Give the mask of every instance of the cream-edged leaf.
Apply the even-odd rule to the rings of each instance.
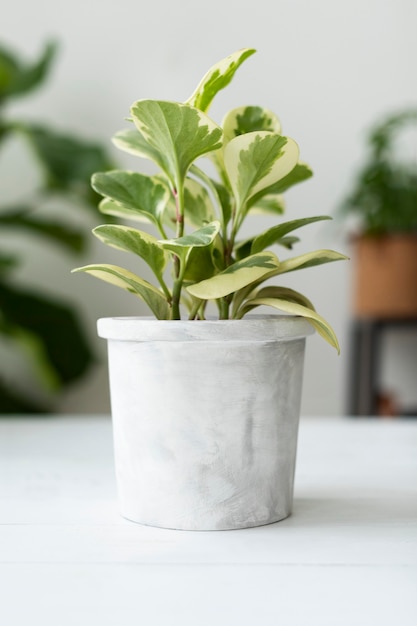
[[[170,311],[166,297],[156,288],[152,284],[129,271],[123,268],[114,265],[106,264],[93,264],[77,268],[71,272],[84,272],[89,274],[106,282],[123,289],[142,299],[149,307],[157,319],[169,319]]]
[[[277,242],[290,232],[307,225],[316,222],[331,219],[329,216],[316,216],[314,217],[297,219],[286,222],[273,227],[272,227],[263,233],[255,237],[252,243],[251,250],[251,254],[259,252],[269,247]]]
[[[188,292],[196,298],[207,300],[221,298],[237,291],[247,286],[261,278],[279,266],[279,261],[275,254],[268,252],[258,254],[248,257],[241,261],[235,263],[222,272],[208,279],[187,287]]]
[[[111,215],[111,216],[129,220],[142,223],[155,223],[153,216],[139,211],[136,209],[130,209],[108,198],[103,198],[98,207],[100,212],[106,215]]]
[[[269,285],[252,292],[249,300],[271,298],[280,299],[299,304],[305,306],[315,312],[315,308],[312,302],[305,296],[299,292],[288,287]]]
[[[149,220],[157,224],[161,223],[161,217],[169,198],[169,191],[166,186],[162,184],[158,178],[134,172],[121,170],[116,170],[107,172],[94,174],[92,178],[92,186],[98,193],[122,205],[130,211],[136,212],[142,215]]]
[[[211,103],[216,94],[230,83],[233,78],[236,71],[243,61],[253,54],[256,50],[247,48],[236,51],[211,67],[204,76],[191,96],[188,98],[187,103],[205,112],[209,109]]]
[[[280,266],[276,272],[273,275],[281,274],[296,270],[303,269],[341,260],[347,260],[348,257],[338,252],[331,250],[319,250],[307,253],[306,253],[281,262]]]
[[[115,134],[112,140],[115,146],[121,150],[133,155],[151,160],[161,166],[162,164],[162,159],[157,150],[148,143],[137,128],[131,128],[127,129],[124,129]]]
[[[262,198],[272,194],[273,195],[282,194],[291,187],[312,177],[313,175],[312,170],[308,164],[299,161],[292,170],[285,176],[268,187],[265,188],[254,194],[250,199],[249,206],[252,211],[252,207],[258,206]]]
[[[285,202],[284,197],[280,194],[266,194],[261,197],[255,202],[253,204],[251,200],[250,204],[249,213],[252,215],[258,214],[263,215],[282,215],[285,211]]]
[[[297,144],[291,138],[264,131],[259,131],[238,136],[227,143],[224,149],[224,163],[231,186],[238,206],[239,211],[251,197],[284,177],[294,168],[298,161],[299,151]]]
[[[204,226],[215,220],[215,210],[207,189],[194,179],[187,177],[185,181],[184,194],[184,201],[185,207],[184,214],[185,220],[195,228],[199,228]]]
[[[245,289],[240,290],[235,296],[233,304],[233,312],[240,310],[244,301],[252,295],[254,289],[258,287],[262,283],[274,277],[288,272],[324,264],[335,261],[345,260],[349,257],[331,250],[318,250],[285,260],[280,262],[278,266],[262,277],[253,284]]]
[[[133,121],[140,134],[158,155],[158,163],[169,179],[175,190],[181,184],[191,164],[199,157],[219,148],[222,144],[222,129],[200,110],[189,105],[174,102],[150,100],[139,100],[132,105],[131,112]]]
[[[241,106],[228,112],[224,118],[222,124],[224,135],[224,143],[228,142],[232,139],[243,134],[256,131],[269,131],[277,134],[281,134],[281,123],[277,116],[270,110],[259,106]]]
[[[160,240],[159,243],[164,249],[172,252],[181,258],[184,259],[194,247],[201,248],[206,247],[211,245],[220,231],[220,221],[215,221],[187,235],[177,238],[164,240]]]
[[[309,321],[321,336],[333,347],[340,353],[340,349],[336,334],[328,322],[315,311],[306,306],[292,300],[287,300],[282,298],[266,297],[261,298],[255,298],[246,302],[245,306],[242,307],[239,312],[239,317],[243,317],[246,313],[259,306],[266,306],[271,307],[283,312],[302,317]]]
[[[93,229],[93,234],[105,244],[118,249],[136,254],[146,262],[160,281],[168,261],[168,255],[155,237],[145,232],[129,227],[121,225],[102,225]]]

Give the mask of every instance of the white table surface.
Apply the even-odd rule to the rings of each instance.
[[[275,625],[316,626],[415,626],[417,622],[417,420],[383,420],[336,418],[305,418],[301,420],[293,516],[279,523],[254,529],[217,532],[187,532],[148,528],[125,520],[118,515],[112,455],[111,423],[108,417],[75,417],[0,419],[0,625],[5,626],[137,626]]]

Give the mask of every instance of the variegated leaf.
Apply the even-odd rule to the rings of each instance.
[[[313,310],[294,301],[280,298],[271,298],[265,297],[263,298],[257,298],[248,301],[239,311],[239,317],[243,317],[248,312],[254,308],[260,306],[267,306],[272,307],[280,311],[294,315],[300,316],[309,321],[321,336],[340,353],[340,349],[338,341],[334,331],[325,319]]]
[[[348,257],[335,251],[329,250],[319,250],[308,253],[282,261],[277,271],[270,275],[272,276],[285,273],[292,271],[316,266],[335,261],[343,260],[347,260]]]
[[[196,228],[202,227],[215,220],[215,210],[208,192],[200,183],[193,179],[187,177],[185,181],[184,196],[185,209],[184,214],[185,220],[187,221]]]
[[[234,247],[234,255],[237,260],[240,260],[252,254],[252,245],[255,238],[250,238],[240,242]],[[276,240],[274,244],[285,248],[291,250],[294,244],[299,242],[301,240],[297,237],[293,236],[285,236]]]
[[[170,315],[170,309],[166,297],[157,289],[153,285],[129,271],[123,268],[114,265],[104,264],[93,264],[71,270],[74,272],[84,272],[89,274],[106,282],[123,289],[142,299],[149,307],[157,319],[169,319]]]
[[[253,49],[242,49],[235,52],[214,65],[209,70],[202,79],[196,89],[187,101],[187,103],[205,112],[209,109],[211,103],[216,94],[230,83],[233,78],[236,71],[243,62],[256,51]]]
[[[211,245],[220,231],[220,222],[215,221],[195,231],[191,234],[181,237],[173,239],[161,240],[159,242],[164,249],[174,253],[177,256],[184,262],[193,248],[203,248]]]
[[[214,240],[211,245],[203,247],[193,247],[188,254],[186,267],[184,275],[184,281],[187,283],[191,282],[195,283],[211,277],[216,274],[222,269],[223,257],[221,249],[221,239],[218,235]]]
[[[199,180],[209,189],[218,207],[220,208],[224,227],[227,225],[231,218],[232,210],[230,193],[223,184],[210,177],[203,171],[194,164],[190,169],[190,173],[194,175]],[[222,150],[218,150],[210,154],[212,155],[217,154]]]
[[[138,211],[134,209],[129,209],[118,203],[114,201],[109,198],[103,198],[99,204],[98,209],[99,207],[100,212],[106,215],[110,215],[116,217],[142,223],[150,223],[154,224],[156,222],[151,215],[144,213]]]
[[[271,215],[282,215],[285,211],[285,201],[283,196],[279,194],[266,194],[259,198],[256,203],[252,203],[252,200],[249,204],[250,206],[249,213],[252,215],[258,214]]]
[[[168,201],[169,195],[169,190],[155,177],[144,175],[139,173],[120,170],[116,170],[107,172],[94,174],[92,178],[92,186],[99,193],[122,205],[131,211],[136,212],[156,224],[160,224],[163,211]],[[102,212],[110,212],[112,209],[111,205],[104,205],[104,211],[101,207]],[[115,215],[114,210],[111,214]]]
[[[315,308],[312,303],[306,296],[295,290],[287,287],[270,285],[252,292],[250,299],[251,301],[256,299],[272,298],[284,300],[305,306],[315,312]]]
[[[151,160],[157,163],[161,168],[163,162],[159,152],[154,147],[147,143],[143,136],[137,128],[131,128],[127,129],[124,129],[115,134],[112,140],[115,146],[124,151],[135,156]]]
[[[292,220],[278,225],[271,228],[254,238],[251,248],[251,253],[257,253],[269,247],[277,242],[290,232],[309,224],[320,221],[331,219],[329,216],[315,216],[315,217]]]
[[[269,187],[288,174],[297,164],[299,152],[297,144],[290,138],[264,131],[244,134],[233,139],[224,147],[224,163],[237,204],[239,211],[251,197],[262,190]]]
[[[187,287],[188,292],[192,295],[198,298],[207,300],[221,298],[237,291],[253,283],[279,266],[279,261],[275,254],[268,252],[250,256],[243,260],[235,263],[222,272],[213,277],[191,286]]]
[[[174,189],[178,189],[182,182],[191,164],[199,157],[222,146],[222,129],[218,126],[206,115],[198,109],[185,104],[173,102],[149,100],[139,100],[131,108],[132,117],[135,125],[145,140],[158,154],[157,162],[166,174]]]
[[[256,206],[259,204],[260,199],[267,195],[274,194],[281,194],[288,190],[291,187],[312,177],[313,173],[310,167],[306,163],[298,162],[292,170],[285,176],[268,187],[265,188],[254,194],[249,201],[249,207]]]
[[[103,225],[96,227],[93,231],[94,235],[104,243],[110,246],[124,251],[131,252],[139,256],[147,263],[154,273],[160,283],[164,285],[163,274],[168,261],[168,255],[156,238],[149,234],[136,229],[121,225]]]
[[[258,106],[241,106],[228,112],[224,118],[222,124],[224,135],[224,142],[227,143],[232,139],[243,134],[256,131],[269,131],[277,134],[281,134],[281,123],[277,116],[271,111],[265,108]]]
[[[256,281],[250,286],[241,290],[235,294],[233,305],[233,311],[235,312],[241,308],[243,302],[250,297],[254,289],[267,280],[276,276],[284,273],[327,263],[335,261],[348,259],[345,255],[339,253],[331,250],[319,250],[313,252],[307,253],[281,262],[278,267],[272,270]]]

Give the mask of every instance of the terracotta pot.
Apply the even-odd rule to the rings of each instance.
[[[192,530],[216,530],[248,527],[271,523],[287,517],[291,512],[304,355],[305,336],[314,332],[310,324],[301,318],[256,316],[251,319],[232,321],[159,321],[143,318],[105,318],[98,321],[98,334],[108,340],[110,382],[117,480],[121,514],[129,519],[153,526]]]
[[[390,234],[381,236],[361,236],[354,240],[353,244],[354,252],[353,256],[354,260],[354,312],[357,317],[380,318],[408,318],[417,316],[417,234]]]

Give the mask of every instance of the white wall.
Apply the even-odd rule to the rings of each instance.
[[[239,71],[231,87],[220,95],[210,113],[219,121],[227,109],[240,104],[262,104],[275,110],[282,120],[285,132],[295,138],[301,146],[302,158],[312,165],[316,177],[287,194],[288,216],[295,217],[334,212],[362,159],[364,130],[381,115],[416,101],[415,64],[417,49],[415,30],[417,16],[415,0],[316,0],[238,0],[213,0],[204,4],[191,0],[117,0],[73,0],[67,3],[56,0],[13,0],[1,17],[1,40],[30,56],[36,54],[47,36],[61,41],[61,53],[48,86],[13,111],[106,142],[117,129],[122,128],[131,102],[142,97],[185,100],[209,66],[240,47],[255,47],[259,51]],[[348,263],[339,263],[293,275],[295,288],[303,289],[338,332],[343,351],[340,357],[317,337],[309,339],[305,376],[304,414],[338,414],[344,411],[348,355],[349,287],[351,268]],[[81,260],[57,256],[28,242],[31,259],[20,279],[36,282],[49,280],[50,288],[77,300],[100,353],[104,358],[105,346],[95,336],[95,318],[105,315],[141,314],[145,311],[132,297],[85,276],[71,276],[68,271]],[[108,411],[106,370],[104,363],[94,371],[87,382],[71,391],[61,402],[61,411]],[[36,176],[17,147],[9,147],[8,158],[0,157],[0,176],[8,181],[8,192],[29,188]],[[299,253],[317,247],[331,247],[348,252],[345,233],[338,228],[319,225],[305,229]],[[120,260],[99,244],[92,244],[88,255],[82,262]]]

